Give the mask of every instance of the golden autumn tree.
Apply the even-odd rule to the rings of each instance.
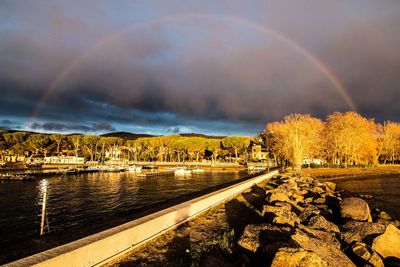
[[[294,114],[284,117],[283,121],[270,123],[266,127],[266,131],[268,132],[273,144],[273,150],[275,150],[277,154],[284,156],[297,170],[301,170],[302,163],[305,157],[313,158],[319,149],[319,145],[324,127],[324,123],[320,119],[314,118],[309,115]]]
[[[383,124],[381,132],[380,144],[379,144],[382,150],[381,154],[385,162],[389,161],[393,163],[400,158],[400,123],[387,121]]]
[[[369,120],[363,117],[359,114],[355,112],[348,112],[344,113],[336,112],[327,117],[327,121],[325,135],[327,147],[327,153],[331,161],[336,164],[343,164],[347,166],[351,164],[364,164],[375,163],[377,151],[377,138],[376,134],[377,130],[377,126],[373,120]]]

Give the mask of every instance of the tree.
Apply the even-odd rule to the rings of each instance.
[[[73,149],[75,152],[75,156],[78,157],[79,155],[79,151],[81,143],[82,137],[81,135],[70,135],[72,136],[68,136],[68,138],[70,141],[73,147]]]
[[[56,143],[57,147],[57,148],[56,152],[58,156],[61,154],[61,146],[65,136],[61,134],[52,134],[51,136],[50,134],[50,139]]]
[[[208,139],[206,142],[206,149],[212,153],[211,157],[212,161],[213,166],[217,160],[217,158],[220,153],[222,149],[221,144],[221,140],[217,139]]]
[[[301,166],[304,158],[306,156],[310,158],[314,157],[319,148],[318,146],[321,139],[321,136],[324,126],[322,121],[309,115],[292,114],[288,116],[284,117],[283,121],[270,123],[265,127],[272,139],[274,149],[276,149],[278,154],[282,154],[297,170],[301,170]]]
[[[333,160],[337,164],[344,163],[345,167],[351,164],[357,164],[361,163],[365,164],[372,163],[376,160],[377,148],[377,139],[376,137],[377,127],[373,120],[369,120],[363,117],[359,114],[355,112],[349,112],[343,113],[337,112],[328,116],[327,119],[326,140],[328,145],[327,149]]]
[[[47,150],[44,148],[50,143],[50,139],[48,135],[44,134],[30,134],[26,141],[29,146],[30,147],[32,152],[37,155],[41,152],[42,152],[46,155],[47,154]]]
[[[243,149],[247,149],[250,144],[250,139],[249,137],[235,136],[227,136],[229,137],[225,137],[222,141],[222,146],[227,149],[233,151],[235,155],[235,162],[237,162],[239,151]]]
[[[385,162],[389,160],[393,163],[397,160],[399,159],[400,151],[400,123],[399,123],[387,121],[383,124],[382,130],[381,141],[382,152]]]
[[[97,145],[99,141],[100,137],[96,135],[84,135],[82,139],[82,143],[85,149],[90,155],[90,158],[92,162],[94,159],[94,155],[95,155],[97,151]]]
[[[191,138],[186,138],[184,139],[186,143],[186,150],[189,156],[191,156],[193,153],[196,157],[196,162],[198,162],[201,154],[203,155],[206,148],[206,139],[201,137],[189,137]]]

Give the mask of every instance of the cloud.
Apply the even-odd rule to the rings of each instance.
[[[90,126],[75,124],[69,124],[50,122],[43,123],[39,123],[35,122],[30,125],[30,128],[34,130],[43,130],[47,132],[65,132],[65,131],[69,132],[73,131],[84,132],[96,132],[115,131],[115,128],[110,125],[111,124],[105,123],[95,123]]]
[[[33,124],[40,131],[110,131],[129,128],[171,132],[183,130],[225,132],[259,132],[268,121],[280,119],[288,113],[307,113],[322,117],[331,112],[349,110],[348,104],[323,73],[290,45],[262,32],[231,20],[190,18],[173,20],[163,23],[142,23],[175,14],[202,13],[227,16],[238,16],[272,28],[294,40],[313,54],[332,71],[347,89],[362,114],[382,120],[397,120],[400,113],[398,86],[400,79],[400,56],[398,52],[400,45],[400,6],[391,1],[383,2],[374,1],[362,2],[336,1],[322,4],[315,1],[273,1],[267,4],[263,1],[248,5],[240,1],[226,2],[205,1],[183,4],[179,1],[141,3],[122,1],[118,7],[106,1],[88,2],[77,7],[73,3],[59,1],[43,2],[38,4],[3,1],[0,8],[0,52],[2,56],[0,63],[0,116],[6,118],[14,116]],[[54,90],[41,102],[48,89],[55,82]],[[119,31],[131,27],[125,34],[118,36]],[[30,117],[40,106],[37,117]],[[76,124],[76,117],[82,123]]]

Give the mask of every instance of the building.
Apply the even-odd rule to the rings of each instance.
[[[303,160],[303,165],[310,165],[312,164],[317,165],[321,165],[325,163],[325,161],[321,159],[314,158],[312,159],[308,159],[306,156]]]
[[[266,161],[268,158],[268,154],[267,150],[260,145],[253,145],[251,146],[250,159],[252,161]]]
[[[84,157],[68,156],[52,156],[48,157],[45,157],[44,159],[44,163],[47,164],[84,164]]]

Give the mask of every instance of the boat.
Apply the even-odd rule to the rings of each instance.
[[[187,175],[193,173],[191,172],[193,171],[189,170],[183,168],[179,168],[177,169],[173,172],[177,175]]]
[[[126,169],[130,172],[134,172],[139,173],[142,171],[142,167],[140,166],[131,166]]]

